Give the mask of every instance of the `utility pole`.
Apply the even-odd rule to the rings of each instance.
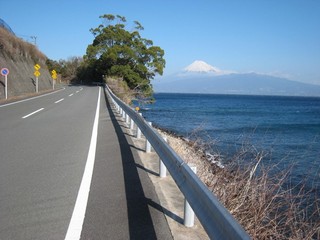
[[[31,39],[34,39],[34,45],[37,46],[37,36],[31,36]]]

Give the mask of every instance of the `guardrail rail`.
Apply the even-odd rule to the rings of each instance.
[[[105,91],[114,104],[121,112],[127,123],[133,121],[137,127],[137,131],[141,131],[165,165],[180,190],[188,202],[210,238],[213,239],[250,239],[248,234],[229,212],[219,201],[216,197],[203,183],[192,170],[153,128],[147,123],[143,117],[113,94],[113,93],[106,84]]]

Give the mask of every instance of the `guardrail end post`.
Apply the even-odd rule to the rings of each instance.
[[[184,209],[184,225],[187,227],[193,227],[194,225],[194,215],[195,215],[193,210],[187,200],[185,198]],[[191,170],[195,173],[196,173],[196,167],[194,166],[190,166]]]

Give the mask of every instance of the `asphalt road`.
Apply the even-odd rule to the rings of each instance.
[[[99,87],[72,86],[55,93],[5,106],[0,107],[0,239],[64,239],[74,212],[79,190],[86,166],[98,101]],[[80,221],[81,233],[81,239],[172,239],[171,234],[160,207],[152,185],[146,173],[138,169],[139,160],[132,148],[130,139],[124,135],[101,91],[96,152],[90,192],[83,222]]]

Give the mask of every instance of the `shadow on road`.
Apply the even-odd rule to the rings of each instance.
[[[118,140],[120,144],[122,161],[126,195],[128,215],[129,230],[130,234],[130,239],[157,239],[156,233],[150,212],[149,208],[150,200],[145,196],[138,170],[137,165],[129,144],[112,110],[106,95],[105,93],[106,102],[108,111],[115,129]]]

